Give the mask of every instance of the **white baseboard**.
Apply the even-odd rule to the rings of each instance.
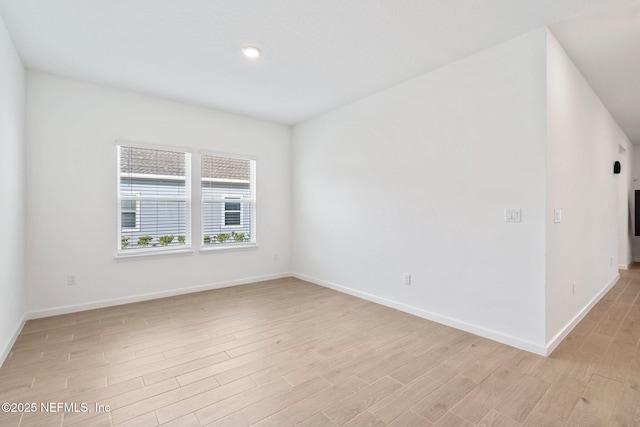
[[[618,267],[618,269],[623,270],[628,270],[630,268],[631,264],[627,265],[623,264],[619,264]]]
[[[616,283],[619,279],[621,275],[616,274],[604,288],[575,315],[573,319],[552,338],[552,339],[546,343],[547,355],[551,354],[560,343],[586,315],[593,307]]]
[[[344,293],[405,312],[423,318],[458,329],[514,347],[540,355],[547,356],[547,347],[522,339],[497,331],[472,324],[426,310],[388,299],[323,280],[295,272],[291,274],[297,278]]]
[[[25,316],[26,320],[46,317],[77,312],[143,301],[180,295],[241,285],[269,280],[291,277],[291,273],[287,272],[268,275],[258,276],[235,280],[208,284],[157,292],[141,294],[130,296],[97,301],[35,310],[27,312]]]
[[[12,336],[6,344],[4,348],[0,349],[0,367],[3,365],[11,350],[11,349],[16,341],[22,330],[26,321],[26,315],[23,315],[21,319],[16,326],[15,330]]]

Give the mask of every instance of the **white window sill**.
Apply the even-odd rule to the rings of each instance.
[[[215,252],[231,250],[231,251],[235,250],[246,249],[253,249],[258,248],[258,245],[254,243],[248,243],[244,244],[213,244],[205,246],[201,246],[200,252]]]
[[[183,249],[177,249],[155,250],[137,250],[128,252],[118,252],[115,256],[116,259],[121,259],[142,257],[159,256],[168,255],[191,254],[194,252],[192,248],[185,248]]]

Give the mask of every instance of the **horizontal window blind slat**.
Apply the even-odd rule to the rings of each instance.
[[[185,196],[173,196],[167,195],[163,196],[149,195],[142,195],[140,196],[120,196],[118,200],[125,201],[144,201],[146,200],[151,201],[155,200],[160,201],[164,200],[169,201],[181,201],[185,202],[190,199]]]

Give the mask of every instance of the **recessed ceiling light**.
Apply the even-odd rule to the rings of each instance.
[[[260,56],[261,54],[261,50],[257,47],[249,45],[247,45],[242,48],[244,55],[250,58],[256,58]]]

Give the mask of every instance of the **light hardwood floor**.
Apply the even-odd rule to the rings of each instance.
[[[640,425],[640,268],[622,272],[622,278],[548,359],[295,279],[285,279],[28,321],[0,372],[0,402],[37,403],[37,413],[0,413],[0,425],[157,426],[248,426],[471,426]],[[41,402],[86,404],[92,412],[41,412]],[[110,405],[110,412],[95,412],[95,404]]]

